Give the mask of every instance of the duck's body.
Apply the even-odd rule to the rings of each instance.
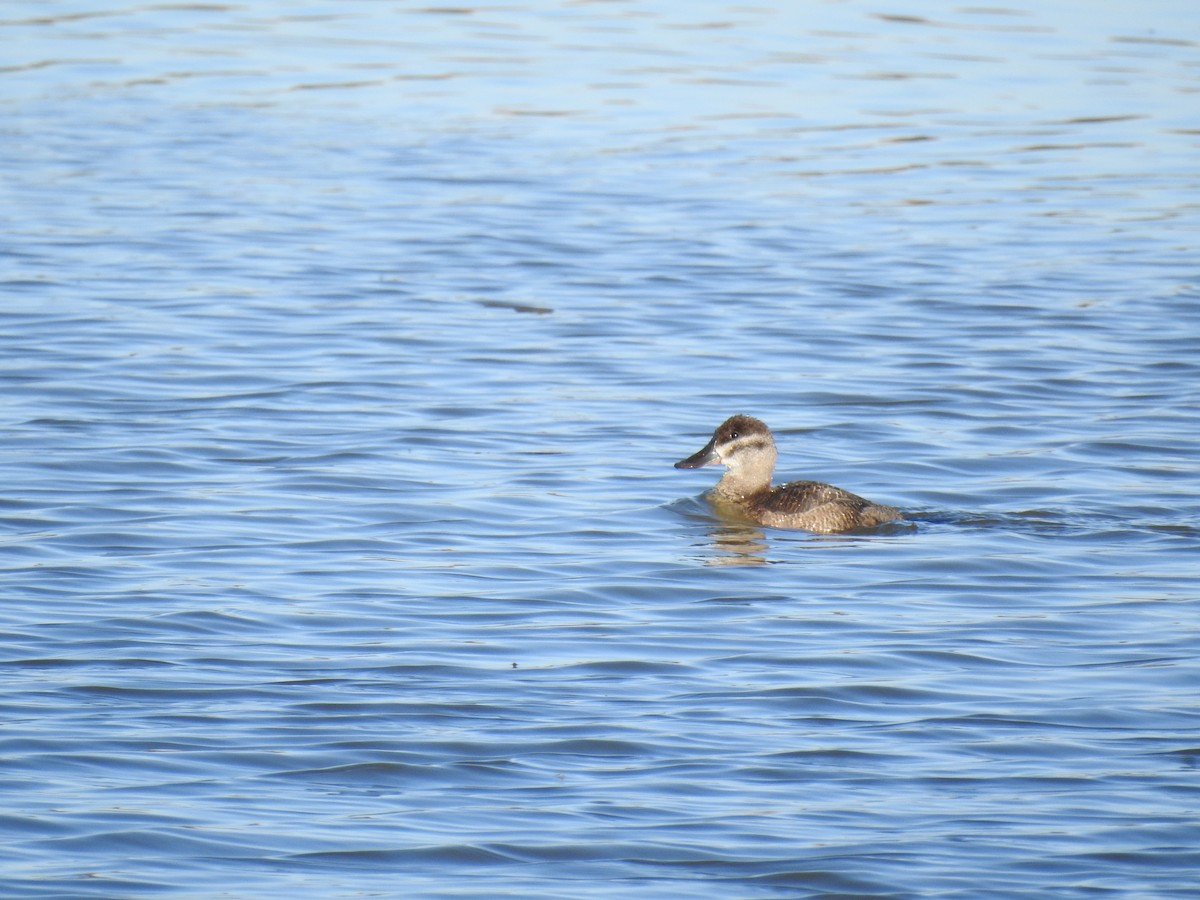
[[[871,527],[904,518],[898,509],[876,504],[835,486],[815,481],[796,481],[772,487],[771,482],[777,454],[771,431],[760,420],[744,415],[734,415],[718,427],[709,443],[694,455],[675,464],[675,468],[696,468],[717,464],[726,465],[727,471],[710,493],[713,500],[720,506],[726,505],[756,523],[772,527],[802,529],[818,533],[835,533],[862,527]]]

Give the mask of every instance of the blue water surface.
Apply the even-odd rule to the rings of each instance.
[[[962,7],[942,4],[519,1],[445,6],[361,1],[127,5],[15,0],[0,15],[0,598],[1,883],[4,897],[714,897],[1195,897],[1200,879],[1200,427],[1200,25],[1189,1]],[[822,479],[906,511],[907,523],[825,537],[722,522],[700,497],[717,473],[672,469],[733,412],[759,415],[776,430],[780,478]]]

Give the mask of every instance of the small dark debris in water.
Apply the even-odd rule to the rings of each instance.
[[[1183,46],[1188,47],[1197,45],[1195,41],[1183,39],[1168,38],[1153,36],[1115,36],[1108,39],[1113,42],[1129,43],[1160,44],[1170,46]]]
[[[930,19],[918,16],[897,14],[874,14],[874,17],[884,21],[893,22],[915,24],[932,24]]]
[[[1143,114],[1124,114],[1120,115],[1089,116],[1069,118],[1053,124],[1064,124],[1068,125],[1079,124],[1090,124],[1120,122],[1129,121],[1147,117]]]
[[[476,302],[485,307],[492,308],[508,309],[515,312],[542,315],[550,314],[554,312],[552,308],[490,300],[477,300]]]
[[[511,665],[512,668],[514,669],[518,668],[518,664],[515,662],[514,661]]]

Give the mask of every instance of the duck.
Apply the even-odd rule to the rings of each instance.
[[[874,503],[841,488],[821,482],[801,480],[773,486],[771,482],[777,458],[776,445],[770,429],[759,419],[738,413],[717,427],[708,443],[696,453],[674,464],[677,469],[691,469],[720,464],[726,467],[724,474],[708,495],[718,509],[726,509],[757,524],[775,528],[798,529],[821,534],[832,534],[859,528],[873,527],[905,518],[898,508]]]

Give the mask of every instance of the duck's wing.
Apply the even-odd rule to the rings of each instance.
[[[832,485],[813,481],[793,481],[778,486],[771,493],[771,508],[779,512],[790,513],[802,513],[830,503],[842,504],[857,509],[872,505],[869,501],[850,492]]]
[[[838,487],[819,482],[799,481],[782,485],[773,491],[769,508],[762,511],[761,523],[780,527],[799,528],[819,533],[835,533],[861,527],[874,526],[904,518],[898,509],[879,505]]]

